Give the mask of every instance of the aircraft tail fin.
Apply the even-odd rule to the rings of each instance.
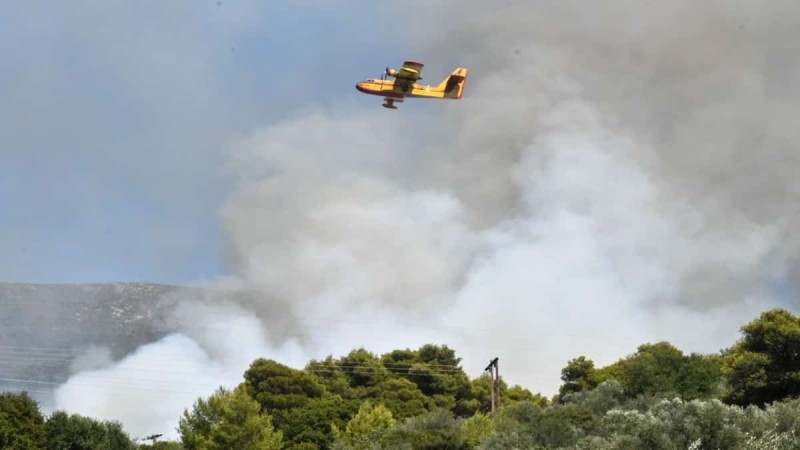
[[[449,77],[442,81],[436,89],[444,93],[444,98],[459,99],[462,97],[464,88],[468,74],[468,68],[456,68]]]

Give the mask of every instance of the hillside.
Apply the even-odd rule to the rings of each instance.
[[[166,333],[160,326],[162,314],[170,307],[170,301],[165,295],[178,289],[174,286],[134,283],[86,284],[71,285],[47,284],[0,283],[0,380],[0,389],[14,386],[7,380],[20,379],[62,382],[69,374],[69,366],[74,357],[91,346],[107,347],[115,359],[143,344],[157,339]]]

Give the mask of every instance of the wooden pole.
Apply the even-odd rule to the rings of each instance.
[[[489,375],[491,382],[490,388],[491,402],[491,412],[494,413],[496,409],[495,389],[494,384],[494,374],[492,370],[490,368]]]
[[[490,382],[491,412],[494,413],[499,407],[499,370],[497,366],[498,359],[497,357],[490,361],[489,365],[485,369],[485,371],[489,372]]]
[[[495,358],[494,363],[495,377],[495,386],[496,392],[494,397],[495,397],[496,408],[498,409],[501,407],[500,388],[500,380],[499,369],[498,358]]]

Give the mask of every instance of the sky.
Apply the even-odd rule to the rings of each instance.
[[[299,109],[353,96],[353,80],[375,75],[402,53],[393,39],[379,47],[375,36],[392,31],[390,23],[371,20],[377,8],[370,2],[352,2],[345,7],[316,9],[311,3],[199,1],[146,2],[142,3],[78,1],[63,6],[17,1],[0,5],[0,53],[4,62],[0,77],[4,99],[0,112],[0,281],[63,283],[137,281],[183,284],[220,275],[227,271],[218,211],[233,187],[222,154],[235,139],[258,125],[279,119]]]
[[[478,376],[488,360],[499,356],[505,380],[551,396],[558,388],[560,370],[570,358],[585,355],[602,366],[631,353],[642,343],[667,340],[687,352],[714,353],[736,341],[739,327],[773,306],[797,311],[800,280],[800,157],[797,152],[800,111],[796,30],[800,16],[796,2],[658,1],[636,4],[621,0],[592,5],[576,0],[483,1],[331,2],[174,1],[131,4],[86,1],[46,8],[31,2],[5,3],[0,10],[0,51],[11,69],[0,72],[7,93],[0,107],[0,278],[9,281],[50,282],[145,281],[206,286],[206,293],[183,292],[168,326],[169,335],[118,360],[76,369],[74,377],[54,392],[54,406],[94,416],[120,419],[138,434],[172,428],[182,408],[207,390],[172,387],[170,401],[154,385],[151,393],[162,405],[157,418],[140,416],[111,390],[101,393],[89,380],[104,380],[109,386],[141,369],[177,362],[201,384],[234,386],[251,358],[265,355],[299,368],[309,359],[342,354],[361,346],[377,353],[429,343],[447,344],[457,351],[469,376]],[[379,108],[380,99],[359,94],[352,85],[406,59],[424,61],[424,82],[436,83],[458,65],[471,68],[461,101],[407,101],[396,111]]]

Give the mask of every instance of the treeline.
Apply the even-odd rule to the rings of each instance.
[[[0,449],[26,450],[51,449],[65,450],[78,449],[99,449],[132,450],[138,448],[123,429],[119,422],[109,421],[100,421],[74,414],[71,415],[63,411],[56,411],[46,419],[41,413],[38,404],[26,394],[1,393],[0,398]]]
[[[221,388],[207,398],[201,398],[179,418],[180,442],[160,442],[158,449],[289,449],[294,450],[461,449],[618,449],[733,449],[800,450],[800,318],[782,309],[768,311],[742,328],[742,338],[730,348],[713,355],[685,354],[667,342],[641,345],[634,353],[606,367],[596,367],[592,361],[582,356],[570,360],[562,370],[562,387],[551,400],[520,387],[501,384],[502,410],[490,415],[490,380],[483,377],[470,380],[460,366],[460,359],[446,346],[426,345],[416,350],[396,350],[380,356],[359,348],[344,357],[310,362],[302,371],[271,360],[256,359],[244,374],[244,381],[233,390]],[[102,423],[60,412],[46,420],[36,419],[40,431],[33,433],[7,406],[21,399],[36,406],[26,395],[4,394],[0,399],[0,448],[41,448],[56,449],[135,448],[117,423]],[[53,444],[52,436],[75,436],[48,430],[71,429],[51,423],[58,414],[59,419],[100,426],[95,435],[111,446]],[[31,446],[7,446],[7,438],[21,435],[31,435]],[[39,410],[30,410],[22,416],[35,417]]]
[[[416,350],[397,350],[378,356],[363,349],[355,350],[341,358],[329,357],[320,361],[313,360],[302,370],[293,369],[272,360],[257,359],[244,374],[244,382],[233,391],[220,390],[206,400],[201,399],[181,417],[179,430],[186,449],[229,448],[231,444],[227,437],[235,433],[221,432],[219,426],[231,424],[222,420],[209,422],[208,417],[222,414],[223,408],[217,408],[218,413],[213,413],[212,403],[237,405],[240,411],[258,411],[262,415],[253,418],[253,422],[270,422],[275,429],[258,428],[266,431],[259,439],[271,442],[281,441],[279,445],[254,448],[289,448],[297,450],[331,448],[338,436],[346,432],[362,406],[368,403],[378,405],[393,421],[416,417],[432,411],[446,411],[456,417],[469,417],[489,407],[490,380],[483,378],[470,380],[461,367],[454,351],[445,346],[426,345]],[[510,387],[501,383],[501,394],[508,403],[523,401],[545,405],[549,401],[518,386]],[[244,424],[238,434],[254,434],[255,428],[246,432]]]

